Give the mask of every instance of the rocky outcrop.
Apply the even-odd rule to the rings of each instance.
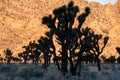
[[[117,0],[116,4],[118,8],[119,7],[120,9],[120,0]]]
[[[15,56],[18,52],[22,51],[22,46],[27,44],[30,40],[37,40],[42,34],[43,36],[47,28],[42,26],[46,26],[41,24],[41,20],[43,16],[47,15],[52,13],[52,10],[58,7],[68,3],[70,0],[29,0],[0,0],[0,53],[3,54],[3,50],[7,48],[10,48],[15,54]],[[103,5],[99,3],[95,2],[89,2],[82,0],[74,0],[75,5],[78,5],[80,9],[80,14],[85,10],[83,9],[87,6],[90,7],[91,11],[90,15],[87,18],[83,26],[85,27],[88,26],[92,28],[95,32],[99,34],[108,35],[110,38],[106,48],[103,53],[107,56],[110,55],[118,55],[115,49],[118,46],[120,46],[120,23],[120,0],[118,0],[116,4],[112,5],[112,4]]]

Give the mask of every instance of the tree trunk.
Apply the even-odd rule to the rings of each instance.
[[[73,63],[72,58],[72,57],[69,58],[70,66],[70,72],[73,76],[76,75],[75,66]]]
[[[79,55],[78,53],[78,58],[77,62],[75,66],[75,69],[74,69],[76,73],[78,65],[81,66],[82,56],[82,51],[80,51]]]
[[[28,57],[24,56],[24,61],[25,65],[27,62],[27,58]]]
[[[54,62],[57,66],[58,70],[60,70],[60,67],[57,56],[56,56],[55,52],[53,53],[54,57]]]
[[[54,55],[55,59],[54,62],[57,66],[58,70],[61,70],[58,60],[56,56],[57,55]]]
[[[63,46],[62,47],[62,54],[61,52],[62,56],[62,61],[61,66],[61,70],[64,76],[67,72],[67,55],[68,57],[67,53],[67,49],[65,45]]]
[[[101,66],[99,57],[98,55],[96,61],[97,59],[97,66],[99,71],[101,71]]]

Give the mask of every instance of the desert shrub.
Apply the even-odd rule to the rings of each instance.
[[[0,64],[0,72],[9,72],[10,70],[10,65],[6,64],[2,64],[1,66]]]
[[[43,69],[38,68],[34,68],[33,73],[32,71],[32,76],[35,77],[39,78],[43,77],[44,71]]]
[[[17,76],[17,77],[14,78],[14,80],[26,80],[22,78]]]
[[[16,75],[22,78],[27,79],[31,76],[32,72],[33,69],[29,69],[31,68],[25,65],[23,65],[23,66],[19,68]]]

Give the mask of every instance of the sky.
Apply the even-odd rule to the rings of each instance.
[[[115,4],[117,0],[85,0],[88,1],[92,1],[99,2],[103,4],[105,4],[110,3]]]

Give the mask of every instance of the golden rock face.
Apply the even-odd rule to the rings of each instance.
[[[53,10],[58,7],[68,3],[70,0],[29,0],[0,0],[0,52],[3,56],[3,50],[7,49],[5,48],[9,48],[14,52],[15,56],[17,53],[22,51],[22,46],[28,44],[28,42],[32,40],[36,40],[48,30],[45,26],[46,25],[41,24],[41,21],[42,17],[52,13]],[[74,0],[75,5],[78,5],[80,10],[80,12],[78,15],[82,13],[83,12],[85,7],[90,7],[91,11],[90,15],[87,18],[83,26],[84,27],[88,27],[92,28],[93,31],[95,31],[95,33],[104,35],[104,36],[108,35],[110,38],[106,48],[104,50],[103,54],[107,56],[112,55],[118,55],[115,48],[118,47],[120,47],[120,12],[120,0],[114,5],[111,4],[103,5],[99,3],[92,2],[90,3],[86,1],[82,0]]]
[[[120,0],[117,0],[117,4],[116,2],[117,6],[119,6],[120,8]]]

